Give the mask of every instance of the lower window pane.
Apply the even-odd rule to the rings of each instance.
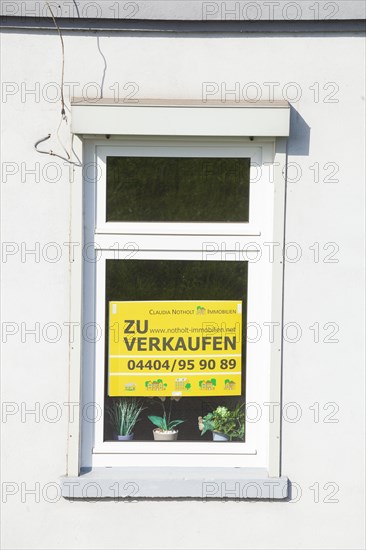
[[[115,425],[137,411],[130,410],[133,404],[145,407],[133,429],[123,426],[121,431],[134,432],[134,440],[149,441],[153,440],[153,431],[161,421],[156,418],[149,420],[148,416],[164,418],[164,407],[167,421],[184,420],[180,425],[173,425],[171,431],[179,430],[178,441],[212,441],[212,426],[226,428],[233,441],[243,441],[242,415],[237,408],[245,403],[245,374],[246,366],[245,329],[247,322],[247,262],[140,260],[106,260],[106,323],[105,406],[108,413],[105,415],[104,440],[115,440],[118,430]],[[240,323],[235,323],[235,329],[229,324],[215,324],[208,322],[216,313],[220,319],[240,319]],[[150,322],[138,315],[133,319],[132,311],[142,311],[142,307],[151,313],[154,329],[149,326]],[[120,326],[113,321],[113,316],[120,308],[124,325],[121,331],[115,329]],[[209,430],[202,436],[198,426],[198,417],[206,418],[204,425]],[[174,310],[174,302],[183,302],[187,305],[178,304],[180,309]],[[186,327],[182,328],[182,318],[187,318]],[[214,419],[206,416],[216,410]],[[236,409],[237,414],[234,422],[232,412]],[[128,409],[121,411],[117,404]],[[159,307],[155,302],[165,302]],[[152,302],[150,309],[146,302]]]

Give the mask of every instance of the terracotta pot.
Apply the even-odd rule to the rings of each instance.
[[[168,432],[160,431],[158,428],[153,430],[153,434],[155,442],[156,441],[176,441],[178,438],[178,431],[174,430]]]

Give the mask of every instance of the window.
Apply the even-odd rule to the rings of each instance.
[[[179,428],[179,441],[209,441],[213,436],[208,432],[202,437],[197,427],[197,417],[205,415],[221,405],[233,408],[239,401],[244,403],[245,391],[245,339],[242,328],[246,326],[246,307],[242,308],[247,302],[247,262],[236,262],[189,260],[127,260],[106,260],[106,322],[105,333],[118,349],[126,327],[108,320],[108,303],[121,301],[125,304],[135,304],[129,309],[136,310],[136,305],[147,300],[146,312],[151,312],[149,324],[156,320],[156,327],[164,324],[167,328],[152,329],[153,347],[149,352],[145,328],[139,327],[144,349],[143,353],[137,353],[138,338],[133,336],[129,340],[136,350],[134,355],[132,350],[129,359],[112,359],[111,372],[108,379],[108,354],[105,361],[105,380],[108,380],[105,390],[107,405],[110,400],[107,396],[118,395],[156,395],[181,397],[180,402],[172,402],[172,413],[185,420]],[[197,302],[202,307],[212,302],[220,306],[230,300],[240,305],[240,327],[225,327],[224,335],[234,335],[237,341],[236,351],[231,344],[224,352],[225,344],[221,337],[221,329],[206,321],[212,316],[196,312]],[[137,424],[134,431],[134,440],[152,441],[152,424],[145,419]],[[161,415],[161,403],[148,399],[144,402],[150,414]],[[202,338],[207,342],[208,352],[212,350],[212,333],[216,336],[216,346],[224,351],[208,355],[202,349]],[[106,415],[104,421],[104,441],[113,440],[113,430]],[[179,331],[182,316],[189,326]],[[172,347],[178,343],[180,348],[176,353]],[[132,328],[127,333],[140,334]],[[159,387],[158,380],[162,386],[166,381],[167,388]],[[110,323],[113,331],[107,331]],[[139,388],[139,382],[145,385]]]
[[[270,373],[272,345],[267,339],[257,337],[256,332],[273,318],[273,264],[264,255],[266,244],[274,242],[274,142],[269,140],[252,141],[244,138],[122,138],[109,141],[88,141],[86,154],[91,166],[85,186],[85,241],[95,253],[84,261],[84,324],[96,325],[101,337],[84,342],[83,363],[83,403],[97,402],[100,417],[95,424],[84,419],[83,425],[81,467],[146,466],[207,466],[208,455],[211,466],[268,468],[270,424],[260,416],[263,404],[270,401]],[[130,377],[117,366],[109,370],[110,304],[124,302],[139,304],[146,302],[183,302],[231,301],[241,304],[241,374],[233,363],[233,376],[200,376],[208,365],[196,363],[192,375],[183,367],[180,376],[174,374],[175,390],[182,396],[179,402],[173,404],[175,416],[186,419],[181,427],[178,441],[157,443],[152,440],[152,425],[146,418],[147,414],[158,414],[158,405],[147,399],[148,410],[136,428],[135,439],[126,445],[115,442],[105,409],[120,390],[108,391],[113,375],[124,376],[128,387],[134,391],[142,379],[153,396],[153,383],[159,394],[168,382],[157,364],[156,377],[135,368],[138,361],[129,364],[134,370]],[[245,439],[216,443],[208,435],[201,437],[196,420],[219,405],[231,406],[242,402],[246,407]],[[199,377],[204,390],[190,397],[180,385],[190,384],[194,373]],[[211,383],[215,378],[226,383],[226,392]]]
[[[84,244],[71,250],[71,286],[70,321],[81,320],[83,338],[75,338],[70,347],[69,400],[80,405],[80,423],[69,420],[67,474],[61,480],[63,495],[84,498],[91,482],[100,497],[126,496],[125,485],[137,487],[139,497],[201,497],[204,483],[239,487],[241,498],[286,498],[288,479],[280,474],[280,407],[273,407],[270,418],[265,405],[281,403],[282,294],[286,157],[286,138],[289,134],[290,110],[287,102],[219,103],[180,100],[156,101],[145,100],[134,105],[102,99],[92,103],[74,100],[71,111],[75,153],[83,160],[83,172],[71,184],[71,241]],[[178,305],[182,309],[193,309],[196,321],[191,323],[192,333],[202,335],[201,315],[208,312],[207,304],[224,304],[239,323],[225,324],[225,356],[231,350],[230,364],[226,357],[218,358],[224,340],[204,334],[208,358],[184,357],[177,361],[177,350],[183,354],[193,351],[169,339],[173,357],[164,363],[164,376],[145,379],[144,368],[163,368],[160,356],[153,365],[148,358],[131,358],[132,340],[123,340],[125,355],[118,332],[115,349],[116,318],[129,307],[143,311],[147,303]],[[141,392],[141,382],[146,391],[173,392],[182,398],[176,405],[187,420],[176,442],[153,441],[145,420],[136,431],[136,439],[124,444],[111,439],[111,430],[106,419],[106,406],[116,393]],[[234,441],[215,442],[200,436],[193,419],[216,403],[246,403],[245,436]],[[144,333],[160,327],[140,323],[139,352],[150,355],[150,348],[160,353],[159,338]],[[216,369],[215,376],[201,378],[201,367]],[[220,368],[230,365],[232,374],[219,378]],[[264,327],[279,327],[265,338]],[[126,381],[110,382],[115,374]],[[206,496],[221,496],[215,491],[206,492]],[[178,377],[172,368],[183,367]],[[169,331],[178,328],[167,321]],[[128,381],[133,370],[136,379]]]
[[[249,210],[249,178],[250,162],[248,158],[239,158],[135,157],[107,157],[107,189],[106,222],[132,221],[167,222],[248,222]]]

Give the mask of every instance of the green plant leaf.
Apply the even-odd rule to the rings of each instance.
[[[201,432],[201,436],[205,434],[208,431],[212,431],[214,430],[214,426],[213,422],[212,422],[205,417],[203,419],[203,429]]]
[[[185,422],[184,420],[172,420],[168,425],[167,429],[170,430],[174,429],[177,426]]]
[[[136,423],[140,420],[139,417],[144,408],[142,402],[133,398],[121,398],[114,401],[112,406],[108,407],[107,411],[109,418],[114,430],[117,435],[129,435],[132,431]]]
[[[164,419],[164,418],[156,416],[151,415],[147,417],[154,425],[161,429],[166,430],[166,423]]]

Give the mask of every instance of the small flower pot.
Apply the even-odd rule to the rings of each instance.
[[[156,441],[176,441],[178,438],[178,431],[174,430],[168,431],[163,431],[158,428],[153,430],[153,434],[155,442]]]
[[[214,430],[213,435],[213,441],[228,441],[231,439],[226,434],[219,432],[215,432]]]
[[[117,440],[120,441],[129,441],[133,440],[134,436],[134,435],[132,432],[131,434],[125,435],[117,435]]]

